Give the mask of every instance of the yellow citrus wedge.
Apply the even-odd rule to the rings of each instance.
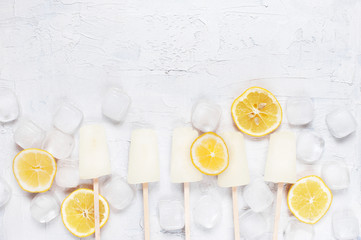
[[[333,197],[331,191],[323,181],[322,179],[317,176],[312,175],[300,179],[293,185],[289,191],[287,199],[288,203],[288,207],[295,217],[302,222],[309,224],[314,224],[320,220],[326,213],[331,205]]]
[[[201,172],[207,175],[217,175],[221,173],[228,167],[229,161],[228,149],[224,141],[221,137],[216,134],[212,132],[208,132],[198,137],[193,143],[191,147],[191,157],[193,165]]]
[[[43,150],[37,149],[25,149],[16,155],[13,161],[13,172],[16,179],[20,187],[25,191],[35,193],[40,192],[44,192],[50,189],[52,185],[57,169],[55,160],[53,156],[49,153]]]
[[[260,137],[268,134],[277,129],[280,124],[282,120],[282,111],[281,107],[279,103],[273,94],[267,90],[259,87],[252,87],[248,89],[237,98],[234,101],[231,108],[232,117],[236,125],[240,131],[251,136]]]
[[[69,196],[65,198],[61,206],[61,212],[62,220],[66,228],[74,235],[78,237],[87,237],[95,232],[94,213],[94,194],[93,190],[82,188],[74,191]],[[100,223],[100,227],[103,227],[107,221],[109,217],[109,206],[107,202],[103,196],[99,195],[99,203]]]

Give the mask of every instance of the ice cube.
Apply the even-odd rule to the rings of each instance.
[[[329,130],[332,135],[337,138],[342,138],[347,136],[355,131],[357,126],[356,121],[351,112],[345,109],[337,109],[326,115],[326,122]]]
[[[54,117],[53,123],[54,127],[67,134],[73,134],[77,128],[78,128],[82,121],[83,117],[83,115],[81,111],[71,103],[63,103],[57,111]]]
[[[50,192],[45,192],[47,193],[40,193],[35,196],[31,202],[30,207],[30,211],[33,218],[41,223],[45,223],[50,221],[60,214],[60,208],[59,203],[55,196]]]
[[[72,188],[78,186],[80,181],[79,176],[78,162],[74,160],[70,159],[65,159],[67,160],[58,160],[57,165],[57,171],[55,179],[56,184],[61,187],[66,188]]]
[[[356,215],[350,210],[339,210],[335,212],[334,213],[332,217],[332,222],[333,232],[335,237],[340,240],[348,240],[355,239],[358,237],[359,233],[359,221]]]
[[[12,193],[9,185],[1,176],[0,179],[0,208],[6,204],[10,198]]]
[[[52,154],[55,158],[61,159],[65,159],[71,155],[74,145],[74,140],[72,136],[64,133],[58,130],[52,130],[47,136],[43,144],[43,149],[47,151]]]
[[[249,240],[253,240],[261,237],[266,233],[267,225],[265,218],[259,213],[254,212],[251,210],[246,210],[239,218],[239,228],[241,236],[245,239]]]
[[[181,230],[184,226],[185,222],[184,215],[184,209],[182,204],[180,201],[172,200],[161,200],[158,205],[158,214],[160,227],[165,231],[174,231]]]
[[[19,114],[19,106],[17,98],[15,94],[11,89],[2,87],[0,89],[0,122],[6,123],[14,120],[18,118]]]
[[[116,122],[119,122],[124,121],[126,115],[131,102],[131,100],[129,96],[119,88],[110,88],[107,92],[103,100],[102,107],[102,111],[105,116],[112,120]]]
[[[44,140],[45,136],[45,132],[33,122],[30,120],[24,120],[19,123],[14,133],[14,139],[15,143],[24,149],[29,148],[41,148],[43,140]]]
[[[192,113],[192,122],[193,126],[203,132],[208,132],[215,131],[219,124],[219,123],[221,116],[221,108],[217,105],[209,102],[203,101],[199,101],[194,107]]]
[[[134,198],[134,189],[125,181],[119,176],[115,176],[117,175],[111,177],[104,185],[101,189],[102,194],[107,200],[112,207],[117,210],[121,210],[129,206],[132,201]]]
[[[261,212],[270,207],[274,200],[274,195],[267,184],[261,179],[260,180],[259,178],[254,180],[244,188],[243,193],[243,199],[254,212]]]
[[[350,181],[349,171],[346,165],[343,161],[339,161],[334,160],[326,162],[322,167],[321,174],[322,178],[325,182],[328,187],[332,190],[340,190],[348,188]]]
[[[220,219],[222,212],[220,203],[213,197],[209,195],[204,195],[206,196],[201,197],[194,208],[193,213],[193,217],[196,224],[206,229],[210,229],[214,227]]]
[[[313,226],[311,225],[300,222],[298,220],[292,219],[288,224],[284,233],[284,239],[287,240],[313,240],[314,238],[315,232]]]
[[[292,125],[303,125],[307,124],[312,121],[313,117],[313,104],[311,99],[310,98],[302,97],[292,97],[287,99],[286,107],[286,111],[288,122]]]
[[[305,130],[307,131],[302,131],[299,135],[297,139],[297,146],[296,150],[297,154],[297,159],[298,159],[307,163],[311,164],[320,159],[324,149],[325,143],[324,139],[318,134],[316,132]]]

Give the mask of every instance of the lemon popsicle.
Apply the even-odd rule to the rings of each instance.
[[[274,133],[270,136],[268,153],[267,158],[264,177],[265,181],[273,182],[278,184],[277,191],[277,198],[275,216],[274,225],[273,240],[278,239],[278,226],[280,215],[283,187],[285,183],[296,183],[296,138],[294,133],[290,131],[279,131],[281,132]]]
[[[81,179],[92,179],[100,177],[106,175],[111,174],[111,170],[109,154],[108,149],[104,127],[101,125],[97,125],[93,124],[84,126],[80,129],[79,152],[79,174]]]
[[[105,131],[104,127],[102,125],[94,124],[84,125],[80,130],[79,149],[79,175],[81,179],[93,179],[94,197],[94,210],[95,232],[95,239],[100,240],[99,205],[99,185],[98,178],[105,175],[111,174],[110,160],[109,155]]]
[[[172,142],[171,167],[171,171],[170,175],[171,179],[171,182],[175,183],[196,182],[202,180],[202,173],[197,170],[192,163],[190,152],[191,146],[193,142],[198,136],[198,132],[190,127],[181,127],[174,129],[173,133]]]
[[[171,167],[170,175],[172,183],[184,183],[184,199],[185,221],[185,239],[188,240],[190,239],[190,225],[189,186],[189,182],[196,182],[202,180],[202,174],[194,166],[191,159],[190,152],[191,146],[193,142],[198,136],[198,132],[190,127],[180,127],[174,129],[173,133],[172,142]]]
[[[132,132],[131,138],[131,142],[129,154],[128,169],[128,175],[127,179],[130,184],[136,184],[143,183],[143,195],[144,217],[144,232],[145,240],[149,240],[150,238],[149,216],[148,195],[148,182],[154,182],[159,181],[160,177],[159,160],[158,145],[157,136],[155,131],[150,129],[137,129]]]
[[[237,187],[240,186],[247,185],[250,181],[248,166],[243,135],[241,133],[234,131],[228,131],[220,134],[224,140],[227,146],[229,154],[229,165],[227,169],[222,173],[218,177],[218,185],[221,187],[232,187],[233,216],[234,228],[234,232],[235,240],[239,240],[240,236],[238,218],[238,208]]]

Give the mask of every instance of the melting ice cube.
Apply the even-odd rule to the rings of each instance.
[[[82,122],[83,116],[82,112],[76,107],[73,105],[69,103],[63,103],[57,111],[54,117],[53,123],[54,127],[67,134],[73,134],[80,124]]]
[[[194,107],[192,113],[192,122],[193,126],[203,132],[207,132],[214,131],[218,127],[221,116],[221,108],[217,105],[209,102],[203,101],[199,101]]]
[[[166,231],[174,231],[181,230],[184,226],[185,223],[184,218],[184,209],[182,204],[180,201],[172,200],[161,200],[158,205],[158,209],[159,223],[162,229]]]
[[[255,179],[243,189],[243,199],[254,212],[259,212],[263,211],[268,208],[272,204],[274,199],[274,195],[267,184],[261,179]]]
[[[298,159],[305,162],[310,164],[320,159],[322,155],[324,149],[325,143],[324,139],[321,136],[315,132],[309,131],[302,131],[297,138],[297,146],[296,150],[297,154],[297,159]]]
[[[31,202],[30,207],[30,211],[33,218],[41,223],[45,223],[50,221],[60,214],[60,207],[58,201],[52,193],[48,192],[44,193],[40,193],[35,196]]]
[[[68,159],[66,160],[58,160],[57,165],[57,171],[55,179],[56,184],[61,187],[66,188],[72,188],[78,186],[80,181],[79,176],[78,162],[74,160]]]
[[[0,208],[6,204],[10,198],[11,196],[11,189],[8,183],[1,177],[0,178]]]
[[[257,239],[266,233],[267,226],[266,221],[263,216],[259,213],[254,212],[251,210],[246,210],[239,218],[239,228],[241,236],[245,239],[251,239],[249,240]]]
[[[126,115],[131,102],[131,100],[129,96],[119,88],[110,88],[107,92],[103,100],[102,107],[102,111],[105,116],[112,120],[116,122],[119,122],[124,121]]]
[[[337,138],[341,138],[345,137],[349,135],[355,131],[357,126],[356,121],[351,112],[346,109],[338,109],[333,111],[326,116],[326,122],[329,130],[333,136]]]
[[[359,233],[359,221],[356,215],[350,210],[338,210],[333,214],[332,221],[333,232],[336,238],[340,240],[348,240],[355,239],[358,237]]]
[[[287,240],[313,240],[315,234],[313,226],[311,225],[300,222],[299,221],[294,219],[289,222],[284,233],[284,239]]]
[[[45,137],[45,132],[33,122],[30,120],[24,120],[19,123],[14,133],[14,140],[16,144],[17,144],[24,149],[29,148],[40,148]]]
[[[327,162],[323,164],[321,172],[321,176],[322,178],[325,182],[328,187],[332,190],[341,190],[347,188],[348,188],[350,181],[349,171],[346,165],[343,161],[339,161],[333,160]]]
[[[14,92],[8,88],[1,87],[0,90],[0,122],[6,123],[14,120],[18,118],[19,114],[19,106],[17,98]]]
[[[47,151],[52,154],[55,158],[62,159],[64,159],[70,156],[72,152],[74,145],[74,140],[72,136],[64,133],[58,130],[52,130],[48,135],[44,141],[43,145],[43,149]]]
[[[210,229],[214,227],[220,219],[222,211],[221,210],[221,206],[219,202],[209,195],[204,195],[206,196],[201,197],[194,208],[193,213],[193,217],[197,225],[198,225],[206,229]]]
[[[311,99],[310,98],[302,97],[292,97],[287,99],[286,107],[286,111],[288,122],[293,125],[303,125],[307,124],[312,121],[313,117],[313,104]]]
[[[115,176],[117,175],[111,177],[104,185],[105,186],[101,188],[102,194],[108,201],[113,208],[117,210],[121,210],[125,208],[130,205],[130,204],[134,198],[134,189],[125,181],[119,176]]]

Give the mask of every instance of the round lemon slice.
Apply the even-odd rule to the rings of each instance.
[[[16,155],[13,161],[13,172],[16,179],[20,187],[25,191],[35,193],[40,192],[44,192],[50,189],[54,179],[57,170],[55,158],[49,153],[43,150],[37,149],[25,149]]]
[[[244,92],[236,99],[234,101],[231,108],[232,117],[236,125],[240,131],[251,136],[260,137],[268,134],[275,130],[281,124],[282,118],[282,110],[280,105],[275,96],[270,92],[265,89],[258,87],[251,87]]]
[[[81,188],[72,192],[69,196],[65,198],[61,206],[61,212],[62,220],[66,228],[74,235],[78,237],[87,237],[95,232],[94,209],[94,194],[93,190]],[[103,196],[99,195],[99,205],[100,223],[100,227],[103,227],[107,221],[109,217],[109,206],[107,202]]]
[[[207,175],[217,175],[221,173],[228,167],[229,161],[228,149],[224,141],[221,137],[216,134],[212,132],[208,132],[198,137],[193,143],[191,147],[191,157],[193,165],[201,172]]]
[[[293,185],[289,191],[287,199],[288,203],[288,207],[295,217],[302,222],[309,224],[314,224],[320,220],[326,213],[331,205],[333,197],[331,191],[323,181],[322,179],[317,176],[312,175],[300,179]]]

